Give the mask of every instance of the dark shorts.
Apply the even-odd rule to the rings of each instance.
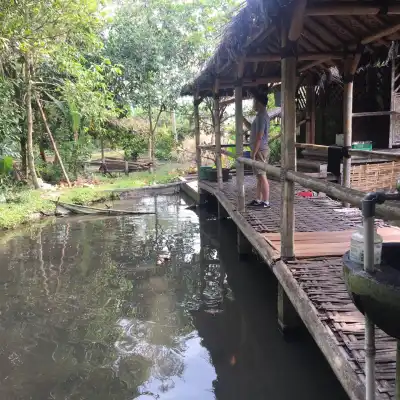
[[[264,149],[266,150],[259,150],[257,154],[256,153],[255,161],[263,162],[264,163],[268,163],[269,161],[269,149]],[[266,171],[253,167],[253,171],[254,175],[259,176],[264,176],[266,175]]]

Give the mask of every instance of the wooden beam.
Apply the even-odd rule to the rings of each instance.
[[[324,60],[329,59],[343,59],[343,52],[338,51],[336,52],[309,52],[298,54],[297,59],[299,61]],[[246,56],[245,61],[248,62],[281,62],[281,54],[258,54],[256,55],[252,55]]]
[[[255,87],[262,84],[277,83],[281,82],[281,77],[279,76],[272,76],[268,77],[259,78],[251,79],[247,79],[243,81],[243,87]],[[235,81],[227,81],[221,80],[219,84],[219,90],[224,89],[233,89],[235,86]],[[206,88],[202,88],[202,91],[214,91],[214,87],[204,87]]]
[[[288,40],[291,42],[297,41],[299,38],[303,30],[304,19],[306,6],[307,4],[307,0],[297,0],[294,5],[292,12],[292,17],[290,26],[288,34]]]
[[[360,45],[366,45],[379,40],[384,37],[392,34],[400,30],[400,24],[397,24],[390,27],[378,31],[374,34],[366,37],[360,41]],[[324,62],[328,61],[332,59],[332,57],[327,57],[324,59],[313,61],[299,68],[300,73],[312,68]],[[357,45],[356,43],[352,44],[347,47],[356,49]]]
[[[393,111],[380,111],[378,112],[365,112],[353,113],[353,118],[358,117],[367,117],[384,116],[391,116],[389,115],[399,114]]]
[[[354,15],[358,16],[375,15],[379,14],[382,10],[382,8],[375,4],[362,4],[354,2],[348,4],[344,3],[341,4],[337,2],[325,2],[324,4],[320,4],[310,5],[306,10],[305,14],[308,16],[350,16]],[[400,15],[400,5],[393,5],[387,7],[387,15]]]
[[[399,31],[400,29],[400,23],[399,23],[389,27],[381,30],[372,35],[369,36],[363,39],[361,42],[362,45],[366,45],[378,40],[386,36],[388,36]]]
[[[236,131],[235,135],[236,151],[237,156],[243,156],[243,89],[241,80],[243,76],[244,68],[244,61],[243,59],[238,63],[237,70],[237,84],[235,87],[235,125]],[[240,163],[237,163],[236,168],[237,201],[237,207],[239,212],[245,211],[245,199],[244,176],[244,165]]]

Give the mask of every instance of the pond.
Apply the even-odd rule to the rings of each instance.
[[[34,227],[6,242],[0,249],[0,398],[6,400],[55,400],[212,399],[229,400],[348,399],[309,334],[305,333],[298,340],[287,342],[278,332],[276,312],[276,280],[263,264],[238,262],[235,249],[235,230],[229,221],[221,224],[203,211],[200,216],[188,209],[184,200],[178,196],[161,196],[138,200],[133,206],[157,211],[156,215],[116,217],[77,217],[59,220],[51,225]],[[132,202],[119,205],[132,207]]]

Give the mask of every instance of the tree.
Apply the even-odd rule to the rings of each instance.
[[[68,43],[82,46],[84,43],[94,45],[97,40],[95,33],[100,29],[102,20],[99,11],[99,3],[95,0],[67,0],[63,1],[53,0],[40,0],[33,2],[29,0],[21,0],[5,4],[0,15],[0,49],[8,55],[7,64],[2,73],[17,84],[24,83],[20,87],[25,103],[26,137],[29,172],[35,187],[39,188],[35,167],[33,146],[34,142],[34,120],[32,106],[33,93],[36,89],[34,83],[37,67],[47,59],[51,58],[60,48],[60,44]]]
[[[106,44],[107,53],[113,62],[124,65],[124,77],[126,82],[125,93],[127,100],[136,107],[146,111],[149,125],[149,157],[154,161],[154,154],[155,134],[160,116],[165,110],[174,110],[183,84],[193,76],[210,52],[215,42],[216,32],[226,20],[228,14],[232,12],[238,2],[233,0],[223,0],[220,5],[208,0],[197,2],[173,2],[166,0],[124,0],[118,9],[113,23],[110,28]]]

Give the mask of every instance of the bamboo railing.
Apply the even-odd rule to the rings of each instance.
[[[359,156],[371,159],[374,158],[379,158],[384,159],[390,161],[400,161],[400,154],[389,153],[384,151],[366,150],[352,149],[348,149],[349,155]],[[315,150],[328,151],[329,146],[312,144],[302,143],[296,143],[296,148],[302,148],[306,149]]]
[[[322,192],[343,202],[349,203],[353,206],[361,208],[361,200],[365,197],[365,193],[357,190],[341,186],[341,185],[315,178],[309,176],[303,173],[291,170],[283,171],[280,167],[274,166],[250,159],[238,156],[231,152],[223,150],[220,153],[233,158],[239,163],[260,169],[267,172],[272,177],[279,179],[283,176],[285,180],[296,183],[304,187],[315,191]],[[376,206],[377,214],[386,219],[400,219],[400,207],[392,204],[389,202],[384,204]],[[209,151],[215,151],[215,148],[208,148]]]

